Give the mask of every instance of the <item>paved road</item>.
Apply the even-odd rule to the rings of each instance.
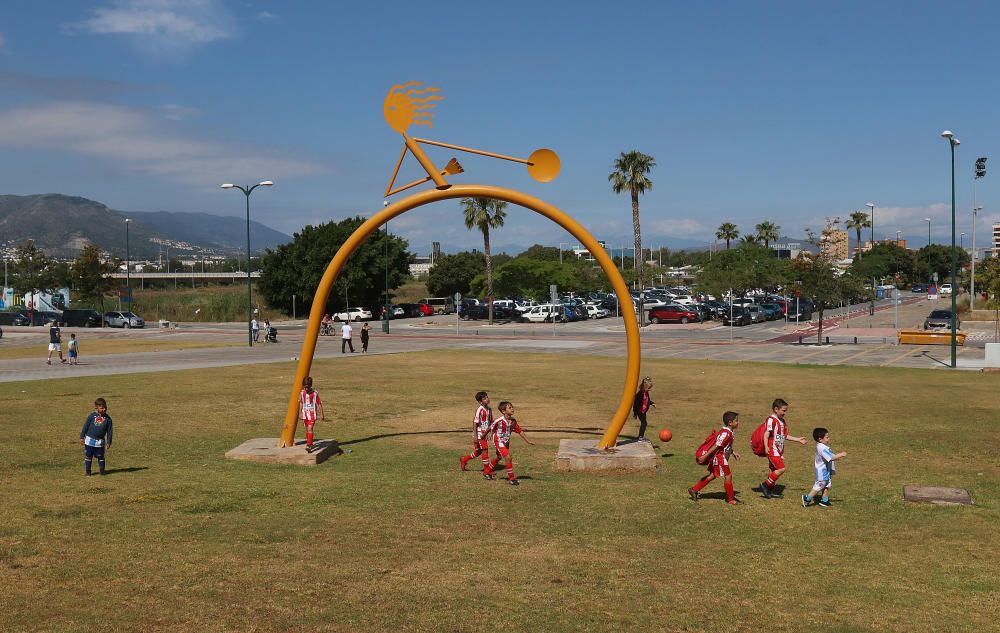
[[[950,362],[949,346],[896,346],[895,326],[919,327],[927,313],[938,305],[920,297],[908,297],[898,309],[889,302],[881,302],[872,316],[867,305],[833,311],[824,322],[824,342],[828,336],[832,345],[815,345],[818,324],[771,322],[736,328],[725,327],[714,323],[678,325],[661,324],[642,328],[642,352],[644,358],[677,358],[779,362],[808,364],[945,368]],[[625,357],[624,329],[620,318],[564,324],[508,324],[491,326],[482,322],[459,322],[453,315],[445,317],[391,321],[389,335],[383,334],[379,323],[372,329],[372,355],[439,349],[470,349],[550,353],[555,352]],[[57,378],[86,375],[107,375],[292,361],[299,356],[305,323],[279,323],[279,343],[244,347],[212,347],[186,350],[105,355],[84,357],[85,363],[76,367],[44,364],[47,331],[42,328],[6,328],[0,347],[29,346],[39,351],[37,357],[0,361],[0,382]],[[135,330],[84,330],[87,338],[137,338],[208,342],[215,341],[227,345],[245,340],[245,331],[240,324],[180,324],[178,328]],[[983,343],[993,338],[994,325],[990,324],[962,324],[970,334],[968,346],[958,348],[958,366],[964,369],[980,369],[984,361]],[[316,358],[330,358],[345,362],[363,362],[361,353],[341,355],[339,337],[320,337]]]

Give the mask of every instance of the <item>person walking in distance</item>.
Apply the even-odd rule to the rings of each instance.
[[[362,353],[365,354],[367,353],[369,344],[370,336],[370,328],[369,324],[365,322],[361,330],[360,335],[362,346]]]
[[[259,342],[260,325],[258,320],[255,316],[251,321],[251,329],[253,341],[256,343]]]
[[[342,354],[345,353],[346,347],[350,347],[351,353],[355,353],[355,349],[353,348],[352,335],[352,328],[349,321],[345,321],[341,328],[342,342]]]
[[[52,357],[53,352],[57,352],[61,363],[65,363],[67,362],[62,353],[61,344],[61,331],[55,319],[52,319],[50,323],[49,335],[50,337],[48,348],[47,364],[51,365]]]

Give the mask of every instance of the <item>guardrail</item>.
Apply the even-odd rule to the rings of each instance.
[[[951,330],[941,331],[914,329],[902,329],[898,331],[898,340],[899,344],[942,345],[951,345]],[[966,332],[960,331],[956,333],[956,345],[963,346],[966,338]]]

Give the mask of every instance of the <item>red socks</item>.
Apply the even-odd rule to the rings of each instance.
[[[733,484],[731,480],[725,480],[724,483],[725,492],[726,492],[727,501],[731,502],[735,499],[734,493],[734,489]]]
[[[766,482],[769,488],[773,488],[777,480],[781,475],[776,473],[776,471],[769,472]]]
[[[711,478],[706,476],[697,482],[692,488],[695,492],[698,492],[704,488],[711,480]]]
[[[313,443],[313,437],[314,437],[313,433],[311,429],[309,429],[308,431],[307,429],[306,437],[307,447],[311,447]]]

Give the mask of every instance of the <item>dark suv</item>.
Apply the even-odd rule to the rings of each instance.
[[[77,309],[68,309],[63,311],[61,318],[62,325],[73,327],[101,327],[102,323],[101,314],[95,310]]]

